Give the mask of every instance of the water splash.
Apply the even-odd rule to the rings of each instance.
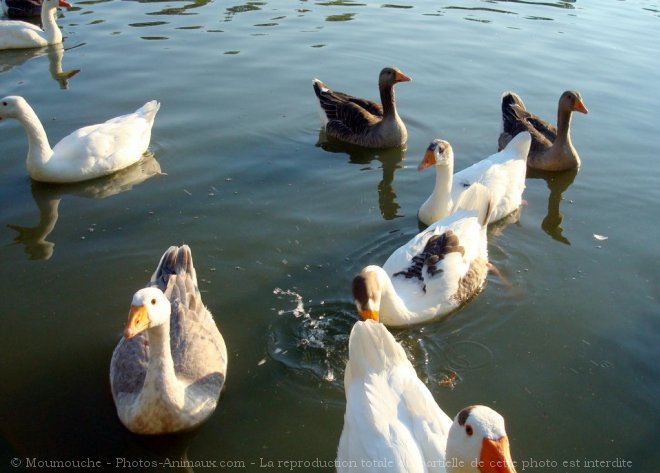
[[[304,309],[304,305],[302,296],[294,291],[288,289],[284,290],[280,288],[276,288],[273,290],[273,294],[281,296],[289,296],[293,297],[296,302],[296,307],[291,311],[296,318],[304,316],[308,316]],[[283,310],[279,310],[277,315],[283,315],[288,312]]]
[[[277,288],[272,293],[281,298],[288,297],[294,308],[277,310],[278,316],[269,329],[268,351],[271,358],[286,366],[343,389],[343,375],[348,354],[348,341],[351,329],[356,319],[352,305],[344,303],[313,303],[308,300],[309,308],[305,307],[304,297],[294,290]]]

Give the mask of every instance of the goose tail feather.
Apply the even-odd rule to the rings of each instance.
[[[188,275],[196,287],[197,283],[196,274],[193,263],[191,250],[187,244],[179,247],[175,246],[169,247],[162,256],[156,269],[151,278],[150,285],[159,287],[163,292],[167,287],[170,276],[181,275]]]
[[[402,347],[394,338],[383,324],[372,320],[356,322],[351,332],[349,343],[349,357],[351,365],[351,372],[353,376],[365,375],[369,372],[379,372],[386,371],[402,363],[410,363]]]
[[[141,108],[137,110],[136,114],[137,113],[145,117],[145,119],[151,123],[155,120],[156,113],[157,113],[160,107],[160,103],[156,100],[152,100],[144,104]]]
[[[492,195],[489,189],[479,182],[473,184],[464,192],[460,196],[454,205],[451,214],[461,210],[466,211],[476,211],[478,216],[479,223],[483,226],[487,225],[492,213],[494,206],[492,200]]]
[[[516,134],[510,142],[506,146],[504,152],[509,151],[517,159],[526,160],[531,147],[532,139],[531,135],[528,131],[524,131]]]
[[[516,93],[509,91],[503,93],[501,99],[502,121],[502,132],[513,136],[520,129],[516,124],[519,119],[512,107],[515,105],[525,111],[525,106],[521,98]]]

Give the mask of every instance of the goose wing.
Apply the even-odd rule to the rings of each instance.
[[[186,244],[179,247],[172,246],[164,253],[149,285],[157,285],[171,302],[172,311],[170,323],[171,350],[177,376],[200,383],[207,383],[219,392],[223,385],[227,366],[227,353],[225,343],[210,312],[203,303],[198,286],[190,248]]]

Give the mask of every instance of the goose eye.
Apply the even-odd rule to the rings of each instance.
[[[151,301],[151,304],[154,305],[156,304],[156,300],[154,297]]]
[[[3,103],[3,106],[7,106],[7,102],[5,100]]]
[[[466,427],[465,429],[468,436],[472,436],[473,434],[473,429],[470,425],[466,425]]]

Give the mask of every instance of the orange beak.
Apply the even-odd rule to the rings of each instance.
[[[516,473],[515,467],[510,454],[508,437],[504,436],[496,441],[489,439],[483,439],[479,467],[480,473]]]
[[[418,166],[418,171],[422,171],[436,164],[436,160],[432,146],[430,146],[426,151],[424,156],[422,160]]]
[[[143,305],[139,306],[131,305],[127,322],[123,334],[125,338],[129,339],[148,328],[150,323],[149,317],[146,309]]]
[[[577,100],[574,106],[574,110],[585,114],[588,114],[588,111],[581,99],[577,99]]]
[[[411,78],[400,71],[396,71],[395,74],[395,81],[398,82],[402,82],[411,81]]]
[[[379,321],[379,312],[376,310],[374,310],[365,309],[360,311],[360,316],[363,320],[367,320],[371,319],[377,322]]]
[[[64,0],[59,0],[59,7],[72,7],[72,5],[66,1]]]

